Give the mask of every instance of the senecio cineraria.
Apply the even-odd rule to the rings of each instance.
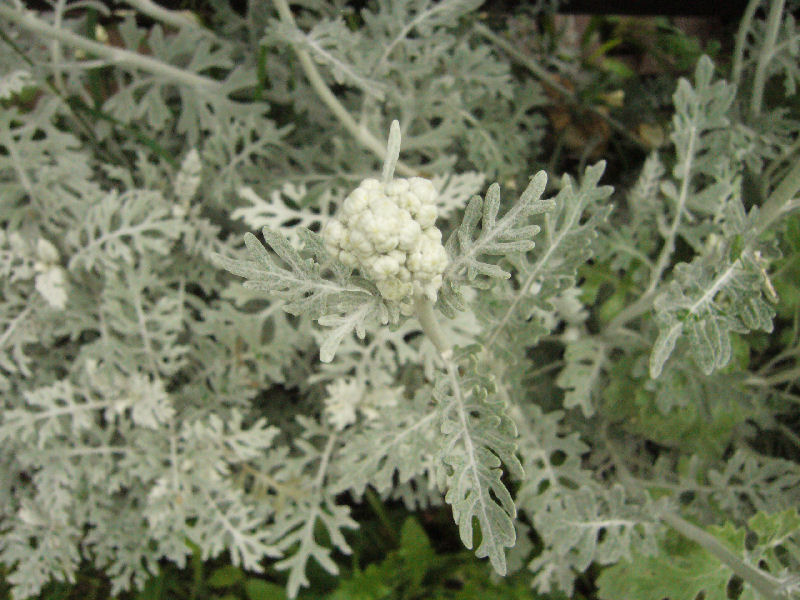
[[[501,575],[517,572],[539,593],[572,595],[575,579],[590,573],[597,599],[796,598],[800,592],[800,466],[797,459],[800,356],[800,146],[797,102],[799,25],[787,0],[748,0],[729,69],[702,56],[693,74],[678,80],[664,143],[650,152],[632,189],[610,188],[604,160],[559,178],[527,170],[543,157],[545,89],[591,103],[590,95],[558,86],[553,71],[576,73],[581,65],[535,55],[559,40],[513,45],[506,34],[534,31],[526,17],[500,34],[485,26],[479,0],[379,0],[342,19],[344,2],[247,1],[246,16],[212,1],[202,22],[144,0],[129,0],[127,15],[104,14],[115,26],[113,39],[92,26],[105,12],[101,2],[50,2],[44,12],[21,0],[0,1],[0,344],[0,571],[18,599],[38,594],[51,578],[73,581],[88,561],[105,571],[113,596],[145,584],[163,566],[225,555],[248,574],[284,578],[289,599],[310,585],[311,563],[336,576],[358,528],[352,504],[401,501],[411,512],[447,504],[462,542]],[[596,108],[589,113],[637,145],[634,129]],[[400,124],[392,122],[387,146],[382,134],[387,115],[399,115],[406,153],[400,162]],[[628,155],[612,163],[619,181],[632,181]],[[358,556],[350,562],[354,578],[366,567]],[[99,68],[114,85],[94,85]],[[642,99],[631,85],[629,109]]]

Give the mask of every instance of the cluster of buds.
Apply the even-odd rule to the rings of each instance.
[[[429,180],[418,177],[407,179],[394,179],[386,183],[373,179],[366,179],[348,195],[335,218],[328,222],[322,234],[328,251],[348,266],[359,269],[374,282],[385,299],[399,304],[404,313],[411,314],[415,295],[421,295],[435,302],[442,280],[442,276],[448,262],[448,256],[441,242],[441,231],[434,226],[437,217],[436,190]]]

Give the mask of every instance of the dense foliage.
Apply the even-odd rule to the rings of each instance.
[[[315,568],[337,575],[356,545],[359,504],[402,503],[410,513],[445,506],[463,545],[515,583],[507,597],[574,591],[576,579],[592,569],[599,599],[800,598],[800,116],[796,99],[800,31],[785,0],[750,0],[726,61],[685,47],[674,55],[693,65],[677,79],[644,82],[622,61],[558,29],[550,13],[522,13],[502,23],[479,11],[480,0],[376,0],[357,12],[342,1],[250,2],[243,15],[214,0],[202,14],[166,10],[146,0],[129,0],[131,10],[112,14],[102,3],[53,1],[51,11],[30,11],[21,0],[0,0],[0,392],[0,524],[0,556],[16,598],[38,594],[50,580],[71,581],[87,562],[108,576],[112,594],[142,587],[167,562],[181,567],[229,553],[213,587],[302,592]],[[398,261],[418,260],[426,289],[388,298],[385,259],[344,260],[323,232],[355,189],[403,189],[436,190],[436,227],[416,208],[402,218],[424,222]],[[354,565],[331,598],[350,598],[359,589],[419,591],[434,551],[419,523],[409,518],[398,533],[396,549],[374,565]],[[441,229],[447,261],[428,272],[418,238]],[[649,118],[633,127],[610,113],[626,87],[625,105],[650,107]],[[466,579],[475,597],[498,593],[486,579]],[[274,584],[250,576],[268,570]]]

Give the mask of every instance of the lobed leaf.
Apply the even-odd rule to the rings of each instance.
[[[447,490],[445,499],[452,507],[454,519],[457,523],[462,541],[469,548],[473,548],[473,520],[477,520],[481,535],[481,541],[476,550],[477,557],[488,557],[494,569],[500,574],[506,574],[505,549],[514,545],[516,537],[514,522],[516,508],[510,493],[501,479],[503,472],[500,465],[505,465],[513,477],[521,478],[523,474],[522,466],[516,456],[516,427],[506,412],[503,402],[495,396],[491,380],[477,372],[475,356],[476,347],[457,350],[447,373],[438,373],[433,394],[437,401],[443,437],[438,455],[440,476]]]
[[[277,259],[250,233],[245,234],[245,242],[252,260],[239,260],[227,258],[217,254],[212,255],[213,262],[218,266],[248,279],[244,286],[265,292],[271,297],[280,301],[283,309],[291,314],[307,316],[330,328],[323,336],[320,359],[325,363],[331,360],[344,337],[355,328],[363,338],[365,323],[378,319],[385,321],[386,311],[377,296],[349,282],[348,271],[341,265],[333,265],[334,279],[325,278],[319,259],[328,257],[323,255],[324,249],[314,238],[311,232],[300,235],[306,239],[306,247],[311,249],[312,257],[307,257],[293,247],[282,234],[265,227],[263,233],[266,242],[276,255]]]

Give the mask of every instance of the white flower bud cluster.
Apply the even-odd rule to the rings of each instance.
[[[394,179],[386,184],[374,179],[366,179],[346,198],[335,218],[329,221],[322,234],[327,250],[348,266],[359,269],[376,284],[385,299],[399,303],[404,313],[410,313],[415,294],[427,296],[431,301],[435,301],[448,260],[447,254],[441,242],[441,232],[434,226],[438,211],[435,202],[437,193],[432,183],[424,178],[415,177],[408,179]]]

